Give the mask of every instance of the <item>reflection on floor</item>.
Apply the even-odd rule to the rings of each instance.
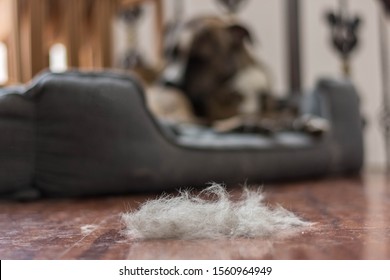
[[[368,174],[360,178],[338,178],[279,185],[269,185],[264,189],[271,204],[279,204],[310,221],[318,223],[314,229],[283,240],[274,238],[258,239],[201,240],[194,241],[162,240],[135,242],[124,237],[121,233],[123,226],[120,221],[120,213],[136,207],[149,196],[137,196],[68,200],[49,200],[30,203],[0,202],[0,259],[390,259],[390,182],[382,175]]]

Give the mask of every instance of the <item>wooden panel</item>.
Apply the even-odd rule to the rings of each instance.
[[[11,31],[12,25],[12,12],[11,14],[12,6],[12,0],[0,0],[0,41],[5,41],[8,37]]]
[[[96,0],[93,12],[93,32],[94,30],[92,45],[93,43],[94,61],[94,68],[107,68],[112,66],[112,23],[114,11],[114,6],[111,1],[100,0]]]
[[[18,13],[19,9],[19,5],[18,1],[13,1],[9,8],[10,8],[11,20],[11,31],[6,41],[8,49],[8,83],[11,84],[17,83],[22,81],[22,77],[21,70],[22,66],[21,63],[20,48],[19,15]]]
[[[118,0],[114,1],[98,0],[58,0],[54,1],[48,0],[0,0],[1,15],[5,13],[8,17],[1,17],[0,24],[0,39],[6,42],[9,52],[9,77],[10,83],[23,83],[27,82],[38,73],[49,66],[49,49],[53,43],[63,43],[67,50],[68,68],[108,68],[113,66],[112,51],[112,21],[116,14],[117,9],[136,4],[141,4],[145,2],[151,2],[155,4],[155,35],[157,39],[156,51],[161,58],[162,50],[162,35],[163,13],[162,0]]]
[[[64,17],[65,15],[65,28],[63,38],[64,43],[67,49],[67,53],[68,65],[70,67],[79,67],[79,52],[82,38],[81,37],[82,20],[81,13],[81,6],[83,1],[75,0],[68,0],[65,6]]]
[[[22,82],[27,82],[35,75],[44,69],[48,67],[48,57],[44,51],[43,36],[44,2],[40,0],[32,0],[28,1],[19,1],[19,10],[20,24],[19,28],[20,32],[20,59],[22,64],[21,71]]]

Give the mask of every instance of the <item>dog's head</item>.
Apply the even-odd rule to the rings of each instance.
[[[181,26],[177,26],[168,31],[166,51],[167,64],[162,79],[164,83],[181,89],[191,101],[195,112],[198,116],[214,119],[226,118],[240,113],[240,107],[245,96],[234,84],[238,84],[237,78],[241,73],[257,63],[246,47],[252,42],[252,36],[248,29],[241,24],[228,22],[215,17],[202,17],[187,22]]]

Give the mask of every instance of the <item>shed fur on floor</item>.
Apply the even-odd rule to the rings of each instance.
[[[190,191],[180,191],[178,196],[165,195],[153,200],[146,201],[137,210],[121,215],[126,228],[124,233],[131,238],[144,240],[151,239],[210,239],[244,237],[268,237],[276,235],[285,235],[298,230],[309,227],[312,223],[305,221],[289,211],[281,207],[271,207],[265,204],[263,195],[260,190],[243,189],[243,194],[240,200],[234,202],[224,187],[218,184],[214,184],[194,196]]]

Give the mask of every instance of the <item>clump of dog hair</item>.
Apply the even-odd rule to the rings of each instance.
[[[241,199],[234,202],[224,187],[218,184],[213,184],[195,196],[188,190],[180,191],[178,196],[164,195],[157,199],[148,201],[141,205],[139,209],[122,215],[122,220],[126,226],[124,233],[131,238],[139,240],[158,239],[183,239],[187,240],[198,239],[211,239],[245,237],[253,238],[257,237],[284,236],[310,226],[313,224],[303,220],[291,212],[279,206],[273,208],[264,204],[264,196],[260,190],[251,190],[245,187]]]

